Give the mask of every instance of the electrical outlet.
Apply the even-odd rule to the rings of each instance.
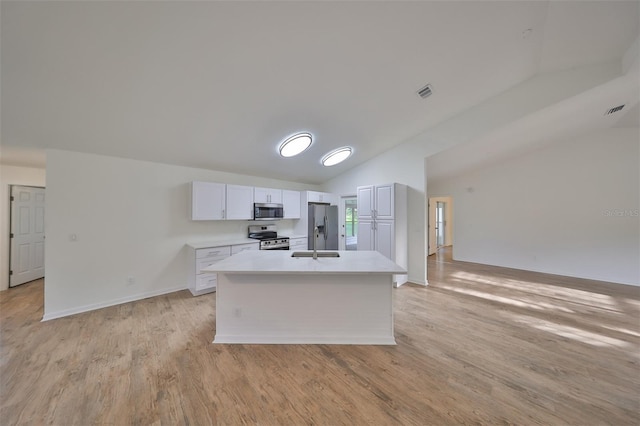
[[[235,308],[234,311],[234,316],[238,318],[242,317],[241,316],[241,309],[239,308]]]
[[[134,285],[135,283],[135,277],[131,276],[129,276],[128,278],[127,276],[126,283],[128,285]]]
[[[69,234],[69,241],[72,242],[76,242],[78,239],[77,234],[73,233],[71,234]]]

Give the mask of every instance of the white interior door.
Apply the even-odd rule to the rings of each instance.
[[[44,277],[44,248],[45,232],[44,225],[45,203],[45,188],[29,187],[13,185],[11,189],[11,212],[10,275],[9,286],[11,287]]]

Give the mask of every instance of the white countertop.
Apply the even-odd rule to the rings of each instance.
[[[242,252],[211,265],[201,271],[206,272],[257,274],[315,274],[324,273],[347,274],[407,274],[406,270],[376,251],[339,251],[340,257],[336,258],[291,258],[293,251],[277,250],[255,250]]]
[[[238,237],[236,238],[227,238],[218,240],[202,242],[188,243],[186,245],[194,249],[200,249],[218,247],[236,245],[246,244],[251,243],[259,243],[259,240],[255,239]]]

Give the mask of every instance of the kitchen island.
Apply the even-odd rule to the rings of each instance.
[[[378,252],[372,251],[340,251],[337,258],[323,257],[316,259],[310,257],[294,258],[291,251],[265,250],[242,252],[207,267],[202,272],[218,272],[216,300],[216,332],[213,343],[305,344],[371,344],[394,345],[392,302],[393,274],[407,274],[405,270]]]

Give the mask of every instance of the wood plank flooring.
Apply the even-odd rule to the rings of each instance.
[[[212,345],[215,328],[215,294],[195,297],[184,291],[42,323],[43,281],[37,281],[0,293],[0,425],[382,425],[514,424],[525,425],[640,425],[640,288],[429,258],[429,287],[406,285],[393,291],[397,346],[279,345]]]

